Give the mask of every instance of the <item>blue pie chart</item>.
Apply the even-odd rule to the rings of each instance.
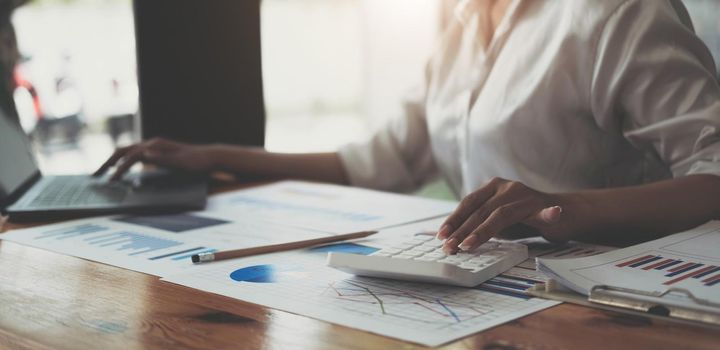
[[[235,281],[241,282],[262,283],[271,283],[295,280],[297,280],[307,275],[300,267],[284,267],[271,264],[264,264],[240,268],[230,273],[230,278]]]

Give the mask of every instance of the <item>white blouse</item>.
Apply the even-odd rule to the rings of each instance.
[[[599,0],[512,1],[504,17],[488,43],[484,43],[488,13],[485,0],[462,1],[456,10],[456,18],[446,31],[428,65],[423,94],[406,104],[405,113],[364,143],[347,145],[338,152],[353,185],[386,190],[409,191],[441,173],[458,196],[463,196],[480,187],[494,176],[515,180],[541,191],[560,192],[641,184],[668,178],[700,173],[720,175],[720,89],[716,80],[714,62],[707,48],[694,33],[685,9],[678,0]]]

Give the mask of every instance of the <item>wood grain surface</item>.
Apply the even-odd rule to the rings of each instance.
[[[27,349],[324,349],[413,349],[421,346],[384,337],[163,282],[156,277],[0,240],[0,348]],[[447,349],[720,349],[720,330],[599,310],[570,304],[563,304],[525,317],[446,345]],[[17,225],[2,223],[2,230],[15,229]]]

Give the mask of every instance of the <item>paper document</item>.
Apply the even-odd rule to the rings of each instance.
[[[417,284],[388,280],[355,277],[325,266],[326,256],[324,252],[297,252],[268,255],[237,260],[232,264],[198,272],[166,277],[163,280],[189,287],[277,309],[387,336],[430,346],[436,346],[480,331],[557,304],[556,302],[530,297],[517,293],[511,295],[476,289],[425,284]]]
[[[212,196],[208,204],[207,211],[228,213],[235,215],[250,215],[254,218],[283,224],[335,233],[345,233],[378,229],[450,214],[458,203],[343,186],[296,181],[284,181],[268,185]]]
[[[639,291],[659,293],[675,287],[688,290],[697,298],[714,303],[720,303],[720,222],[711,222],[697,228],[634,246],[590,257],[565,260],[556,260],[538,259],[538,267],[568,287],[587,295],[593,286],[600,285],[627,288]]]
[[[246,248],[329,236],[327,233],[254,220],[235,221],[218,213],[184,213],[179,214],[148,216],[119,216],[85,219],[13,231],[0,235],[0,239],[11,241],[43,249],[112,265],[158,276],[163,276],[180,273],[188,269],[192,271],[200,269],[200,265],[192,265],[190,258],[193,254],[223,250]]]
[[[523,292],[533,285],[545,281],[545,277],[534,270],[534,262],[523,264],[474,288],[446,286],[357,277],[325,266],[327,252],[334,251],[368,254],[380,247],[407,240],[409,236],[429,234],[443,222],[441,218],[380,231],[377,235],[350,243],[335,244],[309,250],[239,259],[232,263],[199,272],[166,277],[162,280],[209,292],[383,335],[430,346],[440,345],[555,305],[559,302],[530,297]],[[530,255],[544,254],[567,256],[580,253],[577,246],[558,246],[536,239],[530,241]],[[600,253],[602,249],[582,244],[583,254]]]

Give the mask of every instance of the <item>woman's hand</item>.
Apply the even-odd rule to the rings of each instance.
[[[110,180],[117,180],[123,176],[134,164],[141,162],[153,164],[165,167],[195,172],[208,172],[213,170],[214,162],[209,146],[203,145],[193,145],[157,138],[148,141],[117,149],[113,155],[94,173],[95,177],[103,174],[112,166],[117,165],[117,168]]]
[[[504,231],[517,224],[525,224],[538,230],[545,238],[555,241],[563,241],[572,238],[577,225],[573,224],[568,212],[569,202],[561,195],[543,193],[532,189],[519,182],[510,181],[494,177],[488,184],[466,196],[452,214],[445,221],[436,236],[440,239],[446,239],[443,248],[448,254],[456,254],[459,249],[469,251],[474,249],[494,236],[498,236]]]

